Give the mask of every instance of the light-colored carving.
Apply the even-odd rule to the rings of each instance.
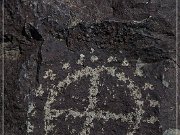
[[[74,74],[69,74],[64,80],[59,82],[56,88],[55,86],[54,89],[50,89],[49,95],[45,106],[44,108],[45,112],[45,130],[47,135],[53,129],[54,126],[50,121],[65,113],[66,112],[69,114],[65,117],[67,117],[70,115],[74,117],[81,117],[86,116],[86,121],[85,119],[84,125],[81,132],[80,131],[80,135],[88,134],[90,133],[90,129],[93,128],[93,120],[102,118],[105,121],[109,120],[110,118],[116,120],[121,120],[122,122],[126,122],[130,124],[129,129],[129,134],[131,133],[135,133],[138,128],[139,128],[139,124],[142,118],[144,111],[142,108],[143,106],[143,101],[141,101],[141,93],[139,87],[135,85],[133,80],[126,76],[124,72],[119,73],[117,72],[116,74],[116,67],[112,67],[98,66],[98,67],[94,69],[88,66],[80,70],[75,71]],[[117,78],[117,80],[122,81],[125,83],[129,83],[130,84],[126,87],[129,88],[131,95],[130,95],[135,101],[136,107],[134,108],[135,112],[133,112],[126,114],[117,114],[106,111],[100,110],[100,108],[97,112],[95,109],[97,101],[97,97],[95,96],[98,94],[99,78],[100,74],[101,76],[101,72],[108,72],[106,73]],[[85,111],[84,112],[80,112],[70,109],[65,110],[61,110],[51,109],[51,104],[53,104],[56,99],[58,93],[61,93],[61,91],[70,85],[70,84],[79,80],[84,76],[88,77],[89,76],[91,77],[90,81],[91,85],[89,89],[89,104]],[[132,117],[136,117],[136,122],[132,123]]]
[[[56,126],[54,122],[59,117],[63,114],[66,114],[65,119],[66,120],[71,116],[80,118],[84,117],[86,118],[84,122],[81,130],[80,135],[89,135],[91,130],[94,126],[93,120],[95,119],[99,120],[100,119],[105,121],[106,123],[109,119],[118,120],[122,122],[126,122],[129,126],[127,135],[131,135],[135,134],[138,128],[141,121],[149,123],[154,123],[159,120],[153,116],[149,119],[143,121],[143,115],[145,111],[143,110],[144,102],[142,96],[141,90],[152,89],[153,91],[154,87],[149,83],[145,83],[143,87],[139,87],[139,86],[135,84],[134,80],[133,80],[124,73],[119,71],[120,67],[107,67],[103,65],[98,67],[94,68],[87,66],[79,70],[76,70],[72,73],[67,75],[63,80],[59,81],[57,85],[51,84],[47,87],[48,95],[44,108],[45,115],[44,120],[44,126],[45,134],[48,135],[52,131],[53,131]],[[121,82],[120,84],[116,84],[117,87],[122,86],[126,86],[129,92],[129,97],[134,101],[135,105],[133,108],[134,111],[126,114],[120,113],[118,114],[97,108],[97,95],[99,92],[98,87],[105,85],[100,83],[100,76],[105,73],[117,79],[117,81]],[[81,80],[84,76],[90,79],[90,82],[88,90],[89,94],[88,98],[89,103],[85,109],[86,110],[81,112],[72,108],[62,109],[55,109],[50,106],[56,101],[60,102],[65,100],[63,99],[58,99],[58,97],[62,91],[66,90],[69,85]],[[54,74],[52,70],[45,71],[44,79],[50,78],[50,80],[55,79],[56,74]],[[41,83],[39,87],[36,91],[36,96],[42,96],[43,92]],[[151,108],[159,105],[158,101],[153,100],[149,100]],[[77,64],[83,65],[83,61],[85,60],[85,55],[81,54],[80,58],[77,62]],[[110,90],[107,86],[107,90],[115,99],[115,90]],[[113,56],[109,58],[109,62],[116,60]],[[93,57],[94,60],[98,60],[98,58]],[[32,124],[29,127],[31,130],[33,125]],[[71,130],[72,133],[76,132],[75,130]],[[75,99],[79,97],[71,96]],[[83,102],[86,100],[84,99],[81,101]],[[104,103],[106,105],[106,99]],[[135,122],[133,121],[135,117]],[[102,128],[102,133],[104,130]],[[92,56],[91,58],[90,60],[92,60]],[[68,67],[70,66],[68,63]],[[63,69],[66,70],[66,68]],[[125,92],[127,95],[126,91]]]

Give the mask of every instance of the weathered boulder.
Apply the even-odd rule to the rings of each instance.
[[[16,1],[10,0],[5,2],[5,36],[4,34],[5,63],[5,134],[17,135],[22,134],[45,135],[68,135],[72,134],[89,135],[158,135],[167,134],[169,129],[174,129],[180,126],[176,124],[176,75],[177,71],[176,54],[176,26],[175,1],[165,0],[135,0],[103,0],[99,1],[95,0],[19,0]]]

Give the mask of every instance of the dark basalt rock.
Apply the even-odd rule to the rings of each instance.
[[[51,1],[47,0],[5,0],[5,33],[4,38],[5,74],[5,135],[23,135],[27,134],[38,135],[78,135],[158,135],[174,133],[176,128],[180,126],[176,124],[176,65],[179,69],[179,65],[176,62],[176,33],[175,20],[176,16],[175,11],[176,1],[165,0],[161,1],[143,0],[103,0],[99,1],[95,0],[55,0]],[[2,42],[2,29],[1,31],[1,44]]]

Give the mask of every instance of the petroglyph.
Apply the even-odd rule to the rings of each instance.
[[[71,133],[77,133],[81,135],[89,135],[94,127],[94,120],[103,120],[105,124],[110,120],[119,121],[128,124],[128,130],[127,135],[132,135],[136,133],[139,128],[141,121],[154,124],[158,119],[157,117],[153,116],[147,119],[143,119],[143,115],[146,111],[144,109],[143,111],[144,103],[142,95],[141,90],[154,90],[153,85],[147,82],[142,86],[138,86],[135,81],[128,76],[121,68],[122,67],[112,66],[98,65],[95,67],[84,66],[79,69],[75,69],[72,73],[68,73],[67,76],[63,77],[59,82],[55,84],[51,83],[46,88],[48,93],[47,100],[44,107],[44,130],[46,135],[50,134],[57,127],[56,122],[60,116],[64,116],[66,122],[70,117],[75,119],[80,118],[85,118],[80,131],[77,131],[72,129]],[[103,74],[113,77],[117,82],[115,85],[117,88],[124,87],[126,88],[125,92],[129,98],[136,104],[132,107],[133,111],[127,113],[117,112],[116,113],[108,110],[104,110],[96,105],[100,100],[97,95],[100,93],[99,88],[105,86],[107,91],[112,95],[112,98],[116,99],[116,92],[114,89],[108,88],[105,83],[100,81]],[[83,80],[83,78],[88,78],[89,82],[87,90],[88,96],[81,99],[81,102],[85,102],[87,99],[87,106],[85,106],[83,112],[73,108],[73,106],[65,109],[58,108],[54,108],[52,104],[57,104],[57,100],[60,103],[65,100],[63,98],[59,99],[62,93],[67,90],[69,86]],[[48,71],[45,71],[45,75],[42,77],[45,79],[49,78],[50,80],[54,80],[57,78],[57,74],[53,73],[53,71],[49,69]],[[44,92],[42,84],[41,83],[35,92],[35,96],[43,96]],[[80,57],[75,63],[82,66],[85,59],[85,55],[80,53]],[[155,100],[149,100],[149,106],[154,107],[159,106],[159,102]],[[99,60],[97,56],[92,55],[89,59],[92,63]],[[115,56],[111,56],[105,61],[109,63],[117,60]],[[66,70],[72,66],[65,62],[62,67],[62,70]],[[121,64],[121,66],[129,66],[129,63],[126,58]],[[28,132],[33,132],[33,124],[29,123]],[[108,97],[105,97],[105,101],[102,103],[106,106]],[[73,99],[78,99],[78,96],[70,96]],[[104,131],[103,127],[101,132],[105,132]],[[135,73],[131,70],[132,74]],[[28,110],[31,112],[33,110]]]
[[[58,111],[58,110],[51,112],[50,108],[50,104],[54,102],[51,101],[56,99],[52,95],[55,95],[52,93],[50,94],[51,96],[50,99],[47,100],[46,105],[45,112],[48,112],[45,114],[49,114],[45,117],[47,119],[46,123],[48,123],[50,122],[48,121],[52,119],[48,117],[57,117],[67,111],[69,112],[69,115],[71,115],[74,117],[80,117],[85,116],[87,117],[82,131],[80,134],[89,134],[90,130],[90,127],[94,127],[93,126],[92,122],[96,117],[105,119],[106,120],[110,118],[115,119],[120,119],[127,122],[132,120],[128,118],[132,118],[132,114],[128,114],[128,116],[124,116],[123,114],[116,115],[109,112],[106,112],[102,113],[93,111],[89,112],[87,111],[90,109],[94,109],[96,105],[96,96],[98,92],[98,83],[99,74],[104,71],[105,71],[112,75],[113,77],[115,74],[114,72],[115,68],[113,67],[107,67],[101,66],[103,67],[100,67],[93,69],[91,67],[87,67],[85,68],[80,71],[76,71],[75,74],[71,75],[72,76],[67,76],[67,78],[60,82],[59,83],[57,87],[58,87],[59,91],[66,86],[66,87],[72,83],[78,80],[78,78],[82,78],[84,76],[92,76],[92,78],[90,81],[92,86],[89,89],[89,104],[85,112],[81,114],[80,112],[76,112],[71,110],[64,110]],[[48,135],[48,131],[53,129],[46,129]],[[119,74],[117,75],[121,80],[121,75],[120,77]],[[101,115],[103,114],[106,113],[106,115],[105,116]],[[48,125],[50,124],[46,124],[44,125]],[[51,113],[52,116],[50,116]],[[52,115],[52,114],[54,114],[56,115]],[[71,81],[70,79],[71,77]]]
[[[86,66],[86,67],[81,69],[81,70],[74,71],[74,74],[69,74],[64,80],[59,82],[57,86],[50,90],[48,98],[46,104],[44,108],[45,114],[45,128],[46,134],[53,130],[54,126],[53,124],[52,126],[50,121],[65,113],[69,114],[65,117],[72,116],[75,118],[77,117],[81,117],[85,116],[86,118],[84,125],[81,132],[80,131],[80,135],[89,134],[90,134],[90,129],[93,128],[93,120],[96,119],[104,119],[104,121],[108,121],[109,119],[120,120],[123,122],[131,123],[129,129],[129,133],[127,134],[133,133],[131,134],[135,133],[139,126],[139,124],[141,120],[144,113],[143,106],[144,102],[141,100],[142,94],[141,96],[140,88],[136,85],[135,85],[133,80],[126,76],[124,72],[116,72],[117,67],[111,67],[99,66],[95,68],[93,68]],[[123,82],[126,84],[128,84],[127,87],[130,91],[130,96],[133,98],[137,108],[135,108],[135,112],[132,112],[127,114],[123,114],[121,113],[117,114],[110,112],[102,110],[97,111],[93,109],[95,109],[97,101],[98,88],[100,84],[99,83],[99,78],[102,72],[105,72],[110,75],[114,77],[118,80]],[[79,80],[84,76],[88,77],[89,76],[91,77],[90,80],[89,94],[88,98],[89,100],[89,104],[84,112],[80,112],[70,109],[72,108],[65,110],[61,110],[51,109],[51,104],[53,104],[58,94],[60,92],[71,84]],[[136,122],[132,124],[132,118],[136,116]],[[153,122],[153,120],[149,120],[148,122]]]
[[[130,0],[132,1],[110,0],[28,0],[16,1],[10,0],[5,6],[6,16],[5,23],[8,27],[3,37],[4,41],[5,74],[5,104],[6,108],[5,119],[5,134],[32,135],[71,135],[140,135],[163,134],[163,131],[167,130],[164,134],[172,135],[176,129],[168,129],[177,127],[175,119],[177,104],[175,104],[176,96],[176,72],[175,68],[177,64],[174,60],[175,56],[175,39],[174,21],[168,21],[176,19],[173,15],[176,3],[177,2],[168,0],[164,1]]]

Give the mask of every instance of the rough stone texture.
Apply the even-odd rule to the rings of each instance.
[[[176,92],[175,79],[176,73],[175,66],[176,53],[175,42],[176,38],[175,27],[175,1],[165,0],[100,0],[15,0],[5,0],[5,67],[5,135],[23,135],[27,134],[38,135],[78,135],[151,135],[174,134],[176,126],[175,101]]]

